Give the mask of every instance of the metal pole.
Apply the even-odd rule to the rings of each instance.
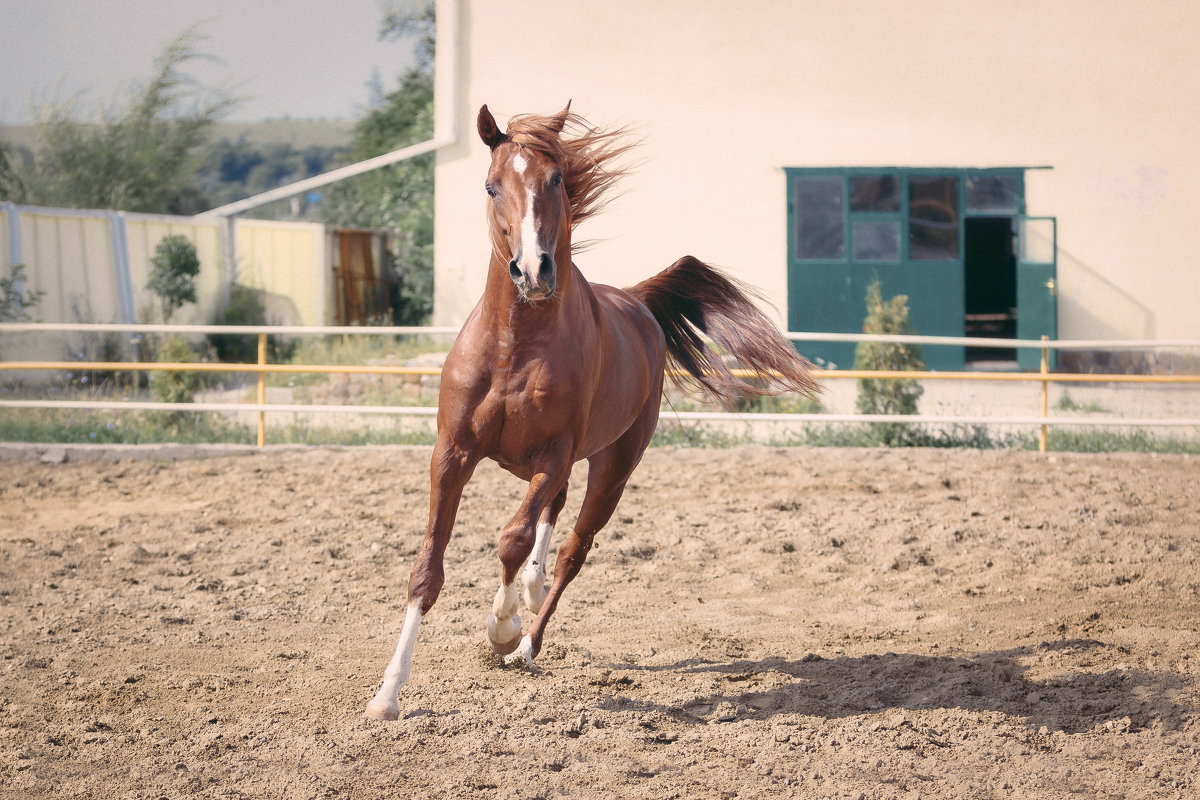
[[[1049,347],[1044,345],[1041,351],[1040,373],[1043,377],[1041,384],[1040,415],[1044,420],[1048,415],[1048,390],[1049,382],[1046,377],[1048,373],[1048,360]],[[1039,453],[1047,453],[1047,425],[1043,424],[1040,426],[1039,443]],[[1040,339],[1044,342],[1048,341],[1048,336],[1043,335]]]
[[[257,364],[261,367],[267,364],[267,333],[259,333],[258,338]],[[266,372],[261,369],[258,373],[257,390],[257,402],[261,406],[266,404]],[[257,431],[257,445],[260,449],[265,446],[265,411],[259,411]]]

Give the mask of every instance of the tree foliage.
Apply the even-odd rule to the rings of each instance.
[[[432,154],[426,154],[350,179],[331,188],[324,201],[324,216],[327,223],[349,227],[382,228],[388,230],[395,270],[400,284],[393,315],[395,324],[423,324],[432,312],[433,268],[433,219],[434,159]],[[351,161],[360,161],[430,139],[433,134],[433,83],[431,74],[413,68],[402,77],[398,89],[379,97],[355,127],[351,151]]]
[[[119,109],[102,111],[98,122],[81,118],[79,99],[42,106],[36,123],[38,144],[27,154],[0,143],[0,198],[25,203],[70,207],[108,208],[132,211],[188,214],[203,210],[204,204],[195,185],[195,171],[212,125],[238,102],[225,92],[209,92],[196,85],[181,69],[189,62],[202,57],[197,48],[201,37],[193,28],[170,43],[156,60],[154,75]]]
[[[414,51],[417,58],[416,68],[423,73],[432,74],[432,66],[435,53],[436,7],[434,0],[383,0],[383,18],[380,31],[380,39],[393,39],[410,38],[416,41]]]
[[[223,205],[328,171],[344,163],[348,152],[348,146],[304,145],[298,146],[291,143],[254,141],[244,134],[237,138],[221,138],[210,147],[198,173],[198,186],[206,201],[213,206]],[[288,203],[277,203],[254,209],[255,218],[294,218]]]

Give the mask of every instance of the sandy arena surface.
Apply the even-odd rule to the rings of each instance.
[[[467,490],[448,556],[445,592],[421,630],[412,679],[400,695],[401,719],[389,724],[362,719],[401,628],[408,572],[425,528],[428,448],[295,449],[172,460],[165,455],[46,464],[33,457],[0,462],[0,797],[141,798],[505,798],[509,797],[746,798],[1194,798],[1200,794],[1200,465],[1195,457],[916,450],[748,449],[651,451],[551,624],[537,670],[505,668],[485,649],[482,630],[498,580],[495,534],[514,511],[524,485],[489,464],[481,467]],[[573,520],[584,482],[581,466],[563,522]]]

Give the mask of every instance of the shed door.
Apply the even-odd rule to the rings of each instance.
[[[1016,334],[1019,339],[1057,338],[1056,239],[1056,218],[1019,216],[1014,219],[1015,228],[1017,263],[1017,307]],[[1017,353],[1019,367],[1036,371],[1040,366],[1040,351],[1022,348]],[[1055,354],[1051,351],[1050,369],[1055,367]]]

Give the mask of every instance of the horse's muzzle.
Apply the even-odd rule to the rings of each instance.
[[[509,264],[510,277],[524,298],[529,299],[541,299],[552,295],[556,286],[556,266],[553,256],[546,252],[541,252],[534,271],[523,268],[521,252]]]

